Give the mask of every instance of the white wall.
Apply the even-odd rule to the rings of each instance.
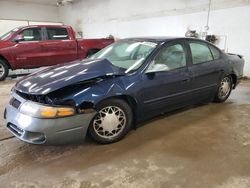
[[[0,36],[14,28],[20,26],[44,24],[61,24],[61,22],[59,22],[59,10],[57,6],[55,5],[45,5],[34,3],[22,2],[12,1],[0,0]]]
[[[0,18],[0,36],[1,36],[6,33],[12,29],[13,29],[17,27],[27,25],[27,22],[25,21],[8,20],[1,20]]]
[[[208,4],[208,0],[177,0],[173,1],[169,0],[121,0],[84,0],[82,1],[76,1],[74,4],[65,6],[60,8],[59,13],[60,19],[66,24],[72,25],[78,31],[82,31],[85,38],[96,37],[105,37],[111,34],[118,38],[141,36],[183,36],[188,28],[195,29],[199,32],[203,30],[206,23]],[[212,10],[209,23],[210,29],[208,33],[223,36],[220,47],[224,47],[225,37],[227,38],[226,45],[226,50],[235,53],[243,54],[246,60],[245,71],[245,75],[250,76],[250,52],[248,43],[250,42],[250,0],[212,0]]]
[[[43,21],[47,21],[58,22],[59,20],[59,11],[57,6],[55,5],[46,5],[34,3],[22,2],[14,1],[0,0],[0,19],[22,20]]]

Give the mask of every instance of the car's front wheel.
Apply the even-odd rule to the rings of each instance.
[[[232,90],[232,85],[233,85],[231,76],[225,76],[221,81],[219,85],[219,87],[217,91],[217,93],[214,100],[216,102],[222,102],[226,101],[230,94]]]
[[[131,128],[133,119],[133,114],[131,108],[125,101],[118,99],[109,99],[102,102],[98,106],[98,111],[97,113],[91,122],[90,126],[88,131],[89,135],[95,142],[103,144],[107,144],[119,141],[120,140],[128,133]]]

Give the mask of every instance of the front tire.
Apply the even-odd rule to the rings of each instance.
[[[5,79],[8,75],[9,73],[9,69],[7,64],[4,60],[0,59],[0,81],[5,80]]]
[[[116,142],[120,140],[128,133],[131,128],[132,125],[133,115],[132,111],[130,107],[125,101],[117,99],[109,99],[102,102],[98,105],[98,111],[94,118],[92,119],[88,132],[90,137],[96,142],[102,144],[107,144]]]
[[[227,100],[231,93],[233,84],[232,79],[232,77],[230,76],[225,76],[221,81],[214,100],[216,102],[221,103]]]

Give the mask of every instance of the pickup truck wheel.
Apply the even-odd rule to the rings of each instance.
[[[226,101],[228,97],[229,97],[232,90],[233,83],[232,80],[231,76],[225,76],[221,81],[219,85],[219,87],[217,91],[217,93],[214,100],[215,102],[219,102],[220,103]]]
[[[0,59],[0,81],[4,80],[8,75],[9,71],[9,69],[7,63],[3,60]]]
[[[133,115],[132,111],[130,107],[125,101],[117,99],[108,99],[101,103],[98,107],[97,113],[90,124],[90,126],[88,132],[90,137],[96,142],[102,144],[107,144],[119,141],[120,140],[128,133],[131,128],[132,124]]]

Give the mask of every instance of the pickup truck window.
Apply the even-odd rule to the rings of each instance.
[[[23,37],[23,41],[40,41],[42,40],[41,33],[41,28],[28,28],[30,29],[26,29],[19,33],[19,35],[22,35]]]
[[[49,40],[68,40],[69,38],[68,32],[66,28],[47,28],[48,41]]]

